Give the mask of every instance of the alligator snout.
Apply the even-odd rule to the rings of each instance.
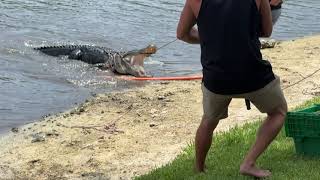
[[[151,44],[149,45],[145,48],[141,49],[140,52],[141,54],[145,54],[149,56],[156,53],[157,51],[157,47],[155,45]]]

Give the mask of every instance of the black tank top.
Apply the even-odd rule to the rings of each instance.
[[[202,4],[200,10],[197,20],[197,24],[199,32],[201,49],[201,61],[203,68],[203,81],[206,88],[215,93],[220,94],[239,94],[254,91],[262,88],[270,82],[275,79],[270,63],[262,59],[260,48],[261,45],[259,39],[261,23],[260,20],[261,17],[258,11],[255,0],[202,0]]]

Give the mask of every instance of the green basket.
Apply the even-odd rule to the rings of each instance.
[[[302,138],[294,138],[294,140],[296,152],[299,155],[315,156],[319,156],[320,154],[320,138],[309,137],[306,137]]]
[[[285,128],[286,136],[295,138],[294,139],[297,154],[314,155],[320,155],[320,103],[311,107],[298,111],[292,112],[288,112],[285,123]]]

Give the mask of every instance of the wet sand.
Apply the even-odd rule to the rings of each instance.
[[[189,144],[193,142],[194,135],[202,114],[202,106],[201,81],[187,81],[155,82],[143,87],[136,88],[129,91],[100,94],[93,98],[89,99],[78,107],[56,115],[50,116],[33,123],[15,129],[7,135],[2,137],[0,141],[0,179],[100,179],[128,179],[148,172],[154,168],[164,165],[172,160]],[[297,40],[282,42],[274,48],[262,50],[264,57],[272,63],[275,73],[281,77],[282,88],[287,87],[307,76],[320,67],[320,35]],[[294,107],[316,96],[320,96],[320,72],[284,91],[290,108]],[[225,131],[232,127],[263,118],[265,116],[254,109],[247,111],[243,100],[234,99],[230,106],[229,117],[221,122],[218,127],[218,131]]]

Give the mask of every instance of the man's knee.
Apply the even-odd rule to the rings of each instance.
[[[210,132],[211,131],[212,133],[214,129],[215,129],[219,122],[220,121],[215,118],[210,118],[203,116],[202,119],[201,123],[199,128],[204,129]]]
[[[282,119],[284,119],[287,113],[288,109],[288,108],[286,103],[283,104],[273,109],[272,111],[268,112],[267,111],[268,116],[280,116],[284,118]]]

